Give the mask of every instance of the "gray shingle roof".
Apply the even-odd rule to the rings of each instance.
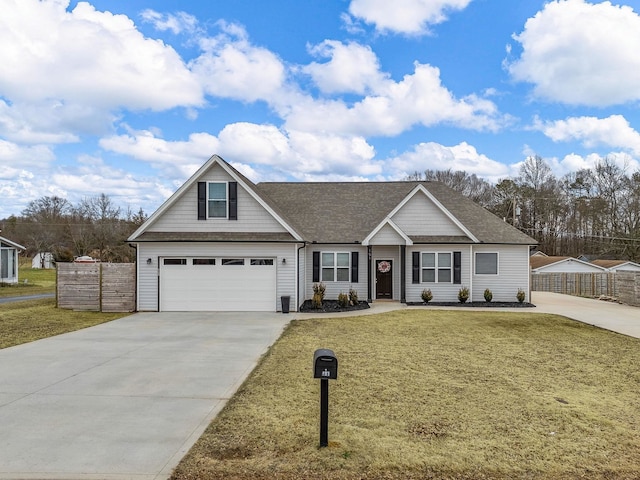
[[[254,188],[266,201],[275,206],[292,225],[306,240],[321,243],[342,243],[361,242],[377,227],[396,206],[420,184],[424,187],[482,243],[514,244],[533,245],[536,241],[465,197],[439,182],[402,181],[398,182],[378,182],[258,183]],[[438,239],[416,238],[417,243],[432,243]],[[459,243],[463,240],[458,237],[455,243]]]

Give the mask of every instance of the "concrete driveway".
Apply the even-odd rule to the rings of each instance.
[[[547,292],[532,292],[532,301],[537,307],[531,311],[542,313],[551,313],[561,315],[592,325],[615,332],[634,337],[640,338],[640,307],[625,305],[593,299]]]
[[[252,370],[261,356],[280,335],[291,316],[272,313],[141,313],[87,329],[14,347],[0,350],[0,479],[165,479]]]

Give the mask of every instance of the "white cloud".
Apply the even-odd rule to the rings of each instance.
[[[640,57],[637,53],[640,49],[640,17],[630,6],[614,6],[608,1],[596,4],[587,3],[583,0],[557,0],[547,3],[543,9],[527,21],[523,32],[513,38],[523,45],[521,57],[506,67],[515,80],[534,83],[534,94],[545,99],[575,105],[605,106],[623,103],[640,99]]]
[[[592,148],[602,145],[614,148],[619,148],[631,151],[636,155],[640,157],[640,133],[633,129],[625,118],[621,115],[612,115],[606,118],[588,117],[572,117],[562,120],[542,122],[536,118],[534,128],[541,131],[555,142],[563,142],[575,140],[580,141],[586,148]]]
[[[309,98],[298,100],[285,115],[287,129],[313,132],[317,131],[369,136],[374,135],[394,136],[417,124],[431,126],[443,123],[476,130],[497,130],[509,120],[505,117],[500,115],[494,103],[488,100],[472,95],[457,100],[441,83],[439,70],[433,66],[416,63],[414,73],[406,76],[399,82],[388,81],[378,85],[375,93],[350,106],[340,100],[316,100]]]
[[[464,142],[450,147],[432,142],[417,144],[412,151],[408,151],[388,160],[389,165],[394,172],[393,178],[400,179],[416,172],[422,172],[428,169],[435,170],[442,170],[451,169],[455,171],[460,170],[494,181],[511,173],[508,166],[491,159],[485,155],[478,153],[475,147]]]
[[[202,105],[202,89],[175,50],[162,42],[144,37],[127,16],[98,11],[87,2],[79,2],[72,11],[67,11],[69,0],[0,0],[0,7],[3,13],[0,17],[0,64],[12,66],[4,69],[0,75],[0,93],[13,102],[34,103],[58,100],[61,108],[87,106],[95,111],[118,108],[162,110],[180,106]]]
[[[215,96],[226,97],[249,102],[260,100],[270,100],[277,91],[283,86],[286,70],[280,59],[273,53],[265,48],[257,47],[251,44],[243,27],[237,25],[218,22],[224,32],[215,37],[200,39],[200,46],[205,53],[190,63],[190,67],[208,93]]]
[[[397,0],[393,1],[385,0],[352,0],[349,6],[349,13],[355,17],[363,19],[367,23],[374,24],[376,29],[380,31],[388,31],[406,34],[424,34],[429,33],[429,25],[434,25],[442,22],[447,19],[446,13],[457,10],[461,10],[467,7],[471,0]]]
[[[178,12],[175,14],[165,14],[157,12],[151,9],[146,9],[141,14],[143,21],[153,24],[154,28],[160,31],[170,31],[174,34],[179,34],[184,32],[189,33],[197,32],[199,28],[197,18],[185,12]]]
[[[217,138],[207,133],[194,133],[190,135],[188,141],[169,141],[159,137],[149,130],[139,131],[130,130],[128,134],[110,136],[100,140],[100,146],[107,151],[118,153],[148,163],[161,171],[170,178],[183,181],[196,171],[210,156],[219,150],[219,142]]]
[[[550,159],[549,162],[553,169],[555,175],[559,177],[569,173],[573,173],[583,169],[594,169],[596,165],[602,161],[604,157],[628,173],[640,170],[640,162],[637,160],[622,152],[610,152],[604,156],[594,153],[588,154],[584,156],[573,153],[567,155],[561,159]]]
[[[375,89],[381,84],[388,79],[389,75],[381,73],[378,59],[371,47],[353,43],[344,44],[338,41],[326,40],[320,44],[307,48],[312,55],[321,58],[330,58],[330,62],[324,63],[312,62],[301,70],[310,75],[321,90],[326,93],[351,93],[362,94]]]
[[[187,141],[171,141],[160,138],[158,133],[148,131],[131,131],[127,134],[107,137],[99,141],[102,148],[146,162],[177,181],[182,181],[194,172],[210,155],[217,154],[228,160],[242,165],[255,167],[254,172],[261,172],[259,177],[248,176],[253,180],[260,180],[262,175],[292,176],[299,178],[311,175],[319,176],[326,175],[346,179],[378,174],[382,173],[382,163],[374,161],[375,151],[363,137],[331,134],[314,134],[307,132],[281,130],[272,125],[260,125],[242,122],[228,125],[216,136],[205,133],[192,134]]]
[[[0,139],[0,170],[4,170],[2,173],[2,178],[12,178],[6,175],[8,171],[13,171],[15,175],[21,174],[26,168],[33,169],[40,169],[48,167],[55,158],[54,154],[50,148],[44,145],[28,146],[22,146],[15,143]]]

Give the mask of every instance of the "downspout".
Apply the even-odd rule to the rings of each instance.
[[[138,244],[136,243],[130,243],[128,245],[136,251],[136,265],[135,272],[136,270],[135,287],[136,307],[136,311],[139,311],[139,293],[138,295],[139,287],[138,283],[139,279],[139,268],[140,264]],[[56,303],[57,301],[57,291],[56,293]],[[56,283],[56,290],[57,288],[57,281]]]
[[[297,248],[296,261],[296,288],[295,286],[296,292],[296,311],[298,311],[300,306],[299,296],[300,276],[300,266],[299,257],[301,249],[306,247],[306,242],[301,244],[301,246]],[[306,267],[306,260],[305,262],[305,269]]]
[[[372,246],[367,244],[367,289],[368,287],[367,294],[367,302],[372,304],[372,277],[371,279],[372,273]]]
[[[400,295],[400,303],[407,303],[406,300],[406,245],[400,245],[401,278],[400,285],[401,290]]]
[[[469,289],[469,293],[471,301],[473,302],[473,244],[470,244],[470,269],[469,284],[470,282]]]

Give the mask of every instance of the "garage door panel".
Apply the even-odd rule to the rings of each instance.
[[[165,311],[274,311],[276,303],[276,271],[275,262],[271,265],[251,265],[249,257],[245,259],[244,265],[222,265],[219,258],[214,265],[193,265],[191,259],[187,258],[186,264],[174,265],[165,265],[161,262],[160,281],[160,310]]]

